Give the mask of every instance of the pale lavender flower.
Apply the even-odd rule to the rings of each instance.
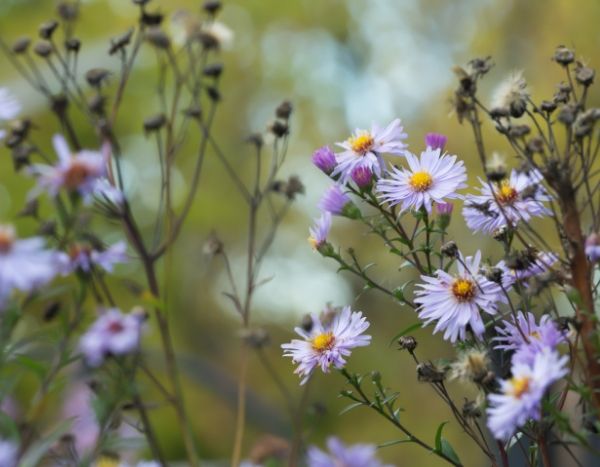
[[[45,190],[52,196],[57,196],[61,189],[78,193],[83,197],[84,201],[89,202],[98,188],[98,184],[106,177],[109,151],[100,152],[85,150],[72,154],[64,137],[56,134],[53,138],[53,144],[59,159],[57,165],[53,166],[38,164],[32,166],[30,172],[38,177],[38,187],[32,192],[36,195]]]
[[[600,237],[597,233],[593,233],[587,237],[585,244],[585,253],[588,258],[592,263],[600,261]]]
[[[128,314],[123,314],[119,309],[113,308],[105,311],[92,325],[84,335],[80,338],[80,351],[84,355],[86,363],[91,366],[96,367],[102,364],[105,358],[110,355],[124,355],[136,351],[139,346],[142,326],[144,318],[142,314],[135,311]]]
[[[352,348],[369,345],[372,336],[362,334],[370,325],[361,312],[354,312],[347,305],[328,322],[323,322],[316,314],[312,314],[312,328],[308,331],[296,326],[295,330],[304,340],[294,339],[290,342],[281,346],[284,350],[284,356],[292,358],[293,362],[299,364],[295,372],[303,377],[301,384],[306,383],[314,370],[319,366],[324,373],[329,373],[331,366],[338,369],[343,368],[346,362],[345,357],[350,356]]]
[[[456,161],[457,157],[453,155],[442,155],[440,149],[427,148],[418,159],[413,155],[409,153],[405,156],[409,166],[409,170],[392,167],[389,177],[378,181],[376,189],[382,202],[386,202],[393,206],[401,203],[401,210],[412,209],[417,210],[422,207],[431,212],[433,202],[439,203],[447,199],[454,199],[462,197],[455,190],[465,187],[466,171],[462,161]]]
[[[554,253],[550,252],[536,252],[534,258],[527,267],[520,269],[509,268],[504,260],[502,260],[495,266],[503,271],[502,280],[503,287],[507,289],[513,286],[517,282],[522,282],[532,277],[538,276],[550,270],[552,266],[557,262],[559,256]]]
[[[353,169],[351,173],[351,177],[355,184],[360,188],[365,188],[369,187],[372,183],[373,179],[373,174],[371,170],[367,167],[362,166],[358,166]]]
[[[78,269],[86,273],[91,271],[94,265],[108,272],[112,272],[115,264],[127,262],[128,258],[126,252],[127,246],[125,242],[120,241],[103,250],[95,249],[88,245],[76,243],[71,246],[68,253],[68,257],[64,263],[62,271],[64,275],[70,273]]]
[[[21,110],[21,106],[18,101],[7,88],[0,88],[0,120],[11,120],[15,118],[19,114]]]
[[[97,444],[99,435],[101,431],[93,407],[93,394],[88,385],[82,382],[77,382],[71,386],[65,397],[61,412],[63,420],[72,420],[71,431],[73,438],[73,443],[75,450],[80,458],[92,453]]]
[[[415,302],[419,305],[419,318],[424,321],[425,326],[437,320],[433,333],[444,330],[444,339],[454,342],[458,339],[462,340],[466,339],[466,331],[468,325],[476,337],[481,338],[485,330],[480,311],[493,315],[497,313],[497,302],[505,300],[500,287],[487,279],[478,271],[481,260],[481,254],[478,250],[474,257],[467,257],[457,262],[458,274],[451,275],[442,270],[437,270],[434,277],[422,275],[422,279],[426,283],[417,285]]]
[[[436,211],[438,215],[443,216],[449,216],[452,214],[454,206],[453,203],[449,202],[443,202],[441,203],[437,203],[436,206]]]
[[[319,209],[324,212],[328,212],[335,215],[341,215],[352,202],[349,196],[343,192],[341,188],[338,184],[334,184],[325,191],[318,204]]]
[[[445,135],[436,133],[428,133],[425,137],[425,143],[426,147],[433,149],[439,149],[443,152],[448,139]]]
[[[513,362],[518,362],[531,364],[535,361],[535,357],[542,349],[547,348],[554,350],[560,344],[566,342],[565,332],[561,332],[549,315],[543,315],[537,325],[535,316],[530,312],[525,315],[523,312],[519,311],[516,319],[502,321],[502,327],[495,327],[499,335],[492,340],[498,342],[494,348],[498,350],[515,351],[513,358]]]
[[[330,148],[329,146],[324,146],[314,151],[312,157],[312,161],[315,166],[328,175],[332,173],[335,168],[337,163],[334,152]]]
[[[384,465],[381,461],[377,459],[376,453],[377,449],[375,445],[367,444],[344,445],[337,437],[330,437],[327,441],[328,452],[325,452],[314,446],[309,446],[307,454],[307,467],[393,467],[388,464]]]
[[[350,178],[353,170],[357,167],[366,167],[379,177],[386,170],[382,155],[385,153],[397,156],[401,156],[406,154],[407,145],[401,141],[408,137],[403,131],[400,119],[396,119],[383,129],[374,123],[370,131],[357,129],[353,135],[345,142],[335,143],[345,150],[337,154],[337,165],[332,174],[334,176],[339,175],[341,184],[345,184]]]
[[[17,463],[18,451],[19,450],[18,446],[14,441],[8,440],[0,439],[0,466],[5,467],[17,467]]]
[[[314,225],[308,229],[310,234],[308,241],[314,249],[318,249],[322,245],[326,243],[329,233],[331,226],[331,213],[327,212],[323,212],[320,218],[316,219]]]
[[[463,209],[463,215],[469,228],[475,232],[480,231],[490,234],[507,225],[513,227],[517,225],[521,220],[527,222],[533,217],[540,217],[550,214],[550,210],[543,204],[551,199],[542,185],[543,177],[539,171],[535,170],[526,173],[512,170],[510,178],[499,183],[491,183],[492,189],[489,183],[480,179],[481,186],[479,195],[467,195]]]
[[[488,418],[487,425],[496,439],[507,441],[517,429],[521,427],[530,420],[540,420],[542,415],[542,399],[550,386],[568,373],[567,366],[568,360],[566,356],[561,357],[557,352],[545,347],[536,354],[532,365],[521,362],[514,362],[511,371],[512,375],[510,379],[500,381],[500,392],[488,396],[489,407],[487,411]]]
[[[14,289],[29,292],[50,282],[59,272],[61,254],[57,251],[46,249],[44,238],[36,237],[18,240],[13,226],[0,226],[0,305],[10,294]]]

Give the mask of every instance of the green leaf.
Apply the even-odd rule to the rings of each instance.
[[[383,448],[399,444],[409,443],[414,442],[412,439],[408,438],[406,439],[394,440],[386,442],[383,443],[378,445],[378,448]]]
[[[354,409],[363,405],[364,404],[360,402],[356,402],[356,403],[351,404],[346,407],[341,411],[340,410],[339,415],[342,415],[349,412]]]
[[[438,427],[436,431],[435,440],[435,450],[439,452],[442,452],[442,433],[444,426],[449,422],[447,421],[441,423]]]
[[[401,337],[413,331],[422,327],[422,322],[418,322],[411,325],[403,330],[392,338],[389,344],[390,347],[393,343],[394,343]]]
[[[452,460],[459,465],[462,465],[462,463],[451,445],[445,438],[441,438],[441,452],[447,457]]]

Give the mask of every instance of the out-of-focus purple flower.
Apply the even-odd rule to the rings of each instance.
[[[5,467],[17,467],[18,445],[14,441],[8,440],[0,439],[0,466]]]
[[[505,300],[500,287],[487,279],[478,271],[481,260],[481,254],[478,250],[474,257],[467,257],[457,262],[458,274],[453,276],[442,270],[436,270],[435,277],[427,276],[420,276],[425,283],[417,285],[415,303],[419,304],[419,318],[423,320],[425,325],[437,320],[433,333],[444,330],[444,339],[454,342],[458,339],[462,340],[466,339],[466,331],[468,325],[476,337],[481,338],[485,330],[480,310],[492,315],[497,313],[497,302]]]
[[[327,447],[329,452],[325,452],[314,446],[310,446],[308,449],[306,462],[308,467],[393,467],[388,464],[384,465],[376,456],[376,445],[366,444],[345,445],[337,437],[330,437],[327,441]]]
[[[555,382],[568,373],[567,366],[568,360],[566,356],[561,357],[557,352],[546,347],[536,354],[532,365],[521,362],[513,362],[511,373],[513,378],[500,381],[500,392],[488,396],[489,407],[487,411],[488,419],[487,425],[495,438],[505,441],[509,439],[517,429],[521,427],[529,420],[540,420],[542,409],[542,399],[548,388]]]
[[[403,141],[407,137],[399,119],[395,119],[384,129],[373,123],[371,131],[356,129],[353,135],[347,140],[336,144],[345,150],[336,155],[337,165],[332,174],[334,176],[339,175],[340,184],[346,184],[351,177],[352,171],[357,167],[366,167],[379,177],[386,170],[382,155],[385,153],[397,156],[405,156],[407,146]]]
[[[123,192],[116,187],[111,184],[107,178],[99,178],[94,187],[93,196],[101,201],[108,202],[114,206],[121,208],[123,205],[124,200],[124,196]]]
[[[0,88],[0,120],[11,120],[15,118],[19,114],[21,110],[21,106],[18,101],[7,88]]]
[[[312,159],[313,164],[327,175],[331,174],[335,168],[337,163],[334,153],[329,146],[323,146],[313,152]]]
[[[84,356],[87,364],[93,367],[101,365],[106,357],[110,355],[123,355],[131,353],[138,349],[144,317],[142,314],[135,311],[128,314],[124,314],[116,308],[112,308],[107,310],[100,316],[80,339],[80,350]]]
[[[591,262],[596,262],[600,261],[600,235],[595,232],[591,234],[586,238],[585,247],[585,251],[586,255]]]
[[[309,228],[310,237],[309,235],[309,242],[314,249],[318,249],[322,245],[326,243],[329,233],[331,226],[331,214],[328,212],[323,212],[319,219],[315,220],[315,224]]]
[[[351,200],[349,196],[343,192],[341,187],[337,184],[334,184],[324,193],[318,204],[319,209],[324,212],[328,212],[334,215],[340,215],[355,219],[360,217],[360,211],[357,207]]]
[[[369,345],[372,336],[362,334],[370,325],[361,312],[353,312],[350,307],[346,306],[329,321],[324,323],[316,314],[311,314],[312,326],[309,332],[297,326],[294,331],[305,340],[294,339],[289,343],[282,345],[284,356],[292,358],[293,362],[299,364],[295,372],[303,377],[301,384],[305,384],[316,367],[320,367],[323,372],[328,373],[331,366],[335,368],[343,368],[346,362],[345,358],[351,354],[351,349],[356,347]]]
[[[106,177],[108,160],[106,151],[100,152],[85,150],[72,154],[64,137],[56,134],[53,138],[54,147],[59,159],[57,165],[52,166],[41,164],[32,165],[30,172],[38,177],[38,187],[32,192],[36,195],[45,190],[52,196],[57,196],[61,189],[74,193],[79,193],[83,198],[85,202],[91,201],[100,181]]]
[[[516,321],[513,316],[512,322],[504,319],[501,327],[495,327],[499,335],[492,340],[498,342],[494,348],[500,350],[514,350],[513,362],[519,362],[532,365],[535,360],[535,355],[545,348],[553,350],[560,344],[566,342],[566,338],[565,333],[560,331],[549,315],[543,315],[537,325],[535,316],[529,311],[526,315],[519,310]]]
[[[80,382],[71,386],[65,397],[61,415],[65,420],[72,419],[71,431],[74,441],[74,447],[79,457],[82,458],[91,453],[96,446],[100,432],[100,428],[92,404],[93,394],[88,385]]]
[[[551,252],[537,252],[533,261],[523,269],[515,269],[509,268],[504,260],[502,260],[495,266],[503,271],[502,282],[503,287],[507,289],[513,286],[517,282],[521,282],[525,281],[531,277],[538,276],[551,269],[552,265],[555,264],[559,256]]]
[[[436,211],[438,215],[443,216],[449,216],[452,214],[454,206],[452,202],[443,202],[441,203],[437,203],[435,207],[436,207]]]
[[[13,226],[0,226],[0,307],[14,289],[29,292],[42,286],[49,282],[60,272],[61,254],[57,251],[45,249],[45,240],[40,237],[33,237],[28,239],[18,240]]]
[[[448,139],[445,135],[437,133],[428,133],[425,137],[425,143],[426,147],[433,149],[439,149],[443,152]]]
[[[392,205],[401,204],[401,210],[425,208],[427,212],[431,212],[433,202],[440,203],[447,199],[462,198],[455,191],[466,186],[464,182],[467,180],[466,170],[462,161],[457,161],[457,156],[442,154],[440,149],[427,148],[418,158],[410,153],[405,154],[410,170],[394,168],[393,166],[388,178],[379,179],[376,189],[382,202],[386,202]]]
[[[520,221],[528,222],[532,217],[542,217],[550,213],[543,203],[551,200],[542,184],[543,178],[542,174],[536,170],[526,173],[513,170],[509,179],[491,185],[480,179],[481,186],[479,195],[467,195],[463,209],[463,215],[469,228],[476,232],[480,231],[490,234],[505,226],[515,227]]]
[[[88,245],[75,243],[70,247],[68,256],[62,270],[63,274],[68,274],[78,269],[88,274],[94,265],[99,267],[108,272],[112,272],[115,264],[127,262],[128,258],[126,252],[127,246],[125,242],[120,241],[103,250],[94,249]]]
[[[373,179],[373,174],[371,170],[367,167],[362,166],[358,166],[352,170],[351,177],[354,182],[358,187],[363,189],[371,186]]]

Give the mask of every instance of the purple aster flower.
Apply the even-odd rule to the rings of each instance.
[[[456,161],[457,156],[442,154],[440,149],[427,148],[418,159],[408,152],[406,157],[410,170],[393,167],[389,174],[390,178],[379,180],[376,187],[382,202],[386,202],[393,206],[402,203],[401,210],[425,208],[430,213],[433,202],[441,203],[445,198],[452,199],[461,198],[455,191],[465,187],[466,171],[462,161]]]
[[[488,183],[480,179],[481,186],[479,195],[467,195],[463,209],[463,215],[469,228],[476,232],[480,231],[490,234],[507,225],[514,227],[522,220],[526,222],[533,217],[541,217],[550,213],[543,203],[551,199],[542,185],[543,177],[539,171],[535,170],[526,173],[513,170],[509,179],[496,184],[492,183],[492,189]]]
[[[340,183],[345,184],[350,178],[353,170],[357,167],[366,167],[379,177],[385,169],[382,154],[386,153],[397,156],[405,155],[407,146],[403,141],[406,137],[400,119],[395,119],[386,128],[382,129],[375,124],[372,125],[371,131],[357,129],[353,135],[345,142],[335,143],[345,150],[337,154],[337,166],[331,175],[340,175]]]
[[[535,355],[533,363],[529,365],[522,362],[514,362],[512,368],[512,378],[500,381],[500,393],[488,395],[489,408],[487,410],[488,420],[487,425],[496,438],[505,441],[509,439],[517,429],[521,427],[529,420],[540,420],[542,413],[542,399],[548,388],[555,382],[568,373],[567,367],[568,357],[562,357],[555,351],[545,348]]]
[[[101,365],[106,357],[110,355],[123,355],[131,353],[138,349],[141,335],[142,325],[145,318],[143,313],[135,311],[128,314],[123,314],[118,308],[112,308],[107,310],[100,316],[80,339],[80,350],[84,357],[87,364],[94,367]]]
[[[68,274],[78,269],[86,273],[90,272],[93,266],[97,266],[102,269],[108,272],[112,272],[115,264],[127,262],[128,258],[126,252],[126,243],[121,241],[103,250],[93,249],[91,246],[82,244],[74,244],[70,247],[68,257],[63,269],[63,274]]]
[[[34,191],[35,196],[41,191],[46,191],[52,196],[56,196],[62,188],[70,192],[75,192],[80,194],[86,202],[90,201],[98,186],[99,181],[106,177],[109,153],[105,149],[103,153],[85,150],[72,154],[65,139],[60,135],[54,135],[53,140],[54,147],[59,159],[58,164],[53,166],[38,164],[31,167],[31,172],[38,177],[38,187]]]
[[[348,195],[343,192],[341,187],[337,184],[334,184],[326,191],[319,202],[318,206],[321,211],[330,213],[334,215],[340,215],[355,219],[360,217],[360,211],[352,201]]]
[[[511,287],[517,282],[521,282],[525,281],[531,277],[537,276],[546,272],[557,262],[559,256],[551,252],[536,252],[534,257],[528,266],[523,269],[515,269],[509,268],[504,260],[502,260],[495,266],[503,271],[502,284],[505,289],[509,289]]]
[[[17,467],[17,461],[19,448],[15,442],[8,440],[0,439],[0,466],[5,467]]]
[[[466,339],[466,331],[468,325],[477,338],[481,338],[485,330],[480,310],[492,315],[497,312],[497,301],[506,301],[499,286],[485,278],[479,271],[481,254],[478,250],[474,257],[466,257],[457,263],[458,273],[453,276],[442,270],[437,270],[434,277],[428,276],[420,276],[425,283],[417,285],[415,302],[419,305],[419,318],[424,321],[424,325],[437,321],[433,333],[444,330],[444,339],[454,342],[458,339],[462,340]]]
[[[358,166],[353,169],[351,173],[351,177],[354,182],[358,187],[363,189],[368,187],[372,184],[373,178],[373,174],[371,170],[367,167],[362,166]]]
[[[600,261],[600,237],[597,233],[593,233],[586,238],[585,247],[585,253],[588,258],[592,263]]]
[[[523,312],[519,311],[515,320],[513,316],[512,322],[507,320],[502,320],[502,327],[495,327],[498,334],[493,340],[499,343],[494,348],[498,350],[515,351],[513,358],[513,362],[520,362],[528,364],[532,364],[535,359],[535,355],[545,348],[553,350],[560,344],[566,342],[565,332],[561,332],[549,315],[543,315],[537,325],[535,316],[529,311],[526,316]]]
[[[327,175],[331,174],[335,168],[337,163],[336,160],[335,155],[331,149],[327,146],[323,146],[313,152],[312,159],[313,164]]]
[[[357,444],[348,446],[344,444],[336,437],[330,437],[327,441],[327,447],[329,452],[325,452],[312,445],[308,449],[306,462],[308,467],[393,467],[390,465],[385,465],[376,458],[376,446],[369,444]]]
[[[28,239],[18,240],[13,226],[0,226],[0,306],[14,289],[29,292],[42,286],[51,281],[59,272],[61,254],[57,251],[45,249],[45,240],[40,237],[33,237]]]
[[[445,135],[436,133],[428,133],[425,137],[425,143],[426,147],[433,149],[439,149],[443,152],[447,141],[447,137]]]
[[[8,89],[4,88],[0,88],[0,120],[11,120],[15,118],[20,113],[21,109],[21,105]]]
[[[318,249],[319,247],[327,242],[327,237],[329,233],[331,226],[331,213],[327,212],[323,212],[320,218],[315,221],[315,225],[309,228],[310,235],[308,240],[311,245],[314,249]]]
[[[290,342],[281,346],[284,350],[284,356],[291,357],[294,363],[300,363],[294,372],[303,377],[301,384],[306,383],[316,367],[320,367],[324,373],[328,373],[331,366],[338,369],[343,368],[346,362],[345,357],[350,356],[352,348],[369,345],[372,336],[362,334],[370,325],[361,312],[353,312],[347,305],[328,322],[322,321],[316,314],[312,314],[312,327],[309,332],[297,326],[294,331],[305,340],[294,339]]]

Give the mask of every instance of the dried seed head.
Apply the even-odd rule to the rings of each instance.
[[[490,69],[494,66],[494,64],[490,56],[485,57],[475,58],[468,62],[468,65],[470,73],[478,78],[483,76],[488,73]]]
[[[444,381],[445,377],[445,371],[437,368],[431,363],[421,363],[416,366],[417,373],[417,377],[419,382],[440,383]]]
[[[529,94],[527,90],[527,84],[523,76],[523,71],[517,71],[512,73],[498,86],[494,92],[491,105],[492,112],[498,114],[509,114],[516,118],[522,116],[525,111]]]
[[[79,39],[75,38],[69,38],[65,43],[65,48],[69,51],[73,52],[78,53],[81,47],[81,42]]]
[[[501,181],[506,177],[507,171],[506,161],[504,156],[497,152],[493,152],[491,157],[487,162],[486,160],[485,170],[487,178],[492,181],[497,182]]]
[[[465,382],[470,382],[481,383],[483,379],[488,375],[490,362],[486,351],[476,348],[472,348],[460,353],[456,361],[451,364],[449,377],[452,379],[459,379]]]
[[[34,51],[37,55],[41,57],[46,58],[50,56],[53,50],[52,45],[48,42],[44,40],[37,42],[34,47]]]
[[[57,28],[59,24],[56,20],[51,20],[40,25],[39,30],[39,34],[40,38],[45,39],[50,39]]]
[[[583,65],[579,61],[575,69],[575,77],[578,83],[584,86],[590,86],[593,82],[595,75],[595,71],[591,68]]]
[[[53,96],[51,106],[53,111],[58,115],[64,115],[68,107],[69,102],[66,96],[62,94],[58,94],[60,95]]]
[[[494,267],[485,271],[485,277],[492,282],[499,284],[501,284],[502,283],[503,273],[502,269],[495,267]]]
[[[312,331],[314,324],[313,320],[311,316],[311,315],[306,314],[308,315],[303,316],[300,326],[304,331],[308,333]]]
[[[462,411],[463,417],[468,418],[473,418],[473,419],[481,417],[483,413],[479,405],[474,401],[470,401],[465,398],[465,402],[463,406]]]
[[[222,7],[222,5],[220,1],[216,0],[210,0],[203,3],[203,9],[207,12],[212,15],[215,15]]]
[[[104,115],[104,110],[106,101],[105,97],[99,94],[96,94],[90,98],[88,102],[88,108],[95,114],[100,115]]]
[[[25,53],[28,49],[31,43],[31,39],[27,37],[21,37],[16,40],[13,44],[11,50],[12,48],[13,53],[18,54]]]
[[[289,200],[294,200],[298,194],[305,194],[305,188],[301,181],[299,177],[295,175],[293,175],[288,178],[288,180],[285,184],[285,188],[284,192],[286,196]]]
[[[519,138],[525,136],[530,133],[531,130],[529,126],[525,124],[520,124],[522,125],[511,125],[509,128],[508,132],[509,136],[513,137],[514,138]]]
[[[78,18],[78,3],[73,2],[62,1],[57,7],[57,12],[60,17],[66,22],[73,21]]]
[[[564,104],[561,108],[558,114],[558,120],[569,127],[574,122],[578,112],[577,104]]]
[[[569,49],[563,45],[559,45],[556,50],[554,54],[553,58],[556,62],[565,67],[574,62],[575,56],[573,52]]]
[[[210,77],[217,78],[222,74],[223,70],[223,64],[219,63],[215,63],[206,66],[203,71],[203,74]]]
[[[411,353],[413,353],[419,343],[416,340],[413,336],[401,336],[397,341],[399,346],[401,350],[406,350]]]
[[[164,18],[164,15],[160,13],[148,13],[144,10],[140,19],[141,23],[147,26],[152,27],[160,26]]]
[[[86,71],[85,77],[89,85],[93,87],[99,88],[108,78],[112,74],[109,70],[101,68],[94,68]]]
[[[545,150],[545,144],[543,139],[539,136],[534,136],[534,137],[530,139],[527,143],[527,148],[530,153],[536,153],[543,154]]]
[[[223,253],[224,249],[224,245],[222,241],[214,231],[209,234],[209,235],[204,244],[202,250],[206,256],[213,257]]]
[[[270,126],[270,130],[276,137],[280,138],[285,136],[289,134],[289,128],[287,124],[277,120]]]
[[[170,46],[170,40],[167,34],[158,27],[152,27],[146,32],[145,36],[146,40],[155,47],[162,49],[168,49]]]
[[[151,0],[132,0],[134,4],[141,6],[144,6],[148,4]]]
[[[221,100],[221,95],[219,91],[216,87],[212,86],[207,86],[206,88],[206,92],[208,96],[212,101],[217,102]]]
[[[202,115],[202,111],[200,107],[196,105],[188,108],[184,110],[184,114],[189,117],[192,118],[196,119],[200,119]]]
[[[450,241],[442,245],[440,252],[441,250],[442,255],[452,258],[457,258],[458,256],[458,248],[455,242],[454,241]]]
[[[167,117],[163,114],[158,114],[153,116],[149,117],[144,120],[144,129],[147,133],[161,129],[167,122]]]
[[[541,109],[546,112],[548,113],[552,113],[556,108],[557,106],[555,102],[554,101],[550,101],[544,100],[541,104]]]
[[[46,306],[43,312],[43,319],[45,322],[49,322],[53,320],[58,314],[60,311],[61,307],[61,303],[59,302],[52,302]]]
[[[293,108],[291,102],[287,101],[283,101],[276,109],[276,117],[281,119],[284,120],[288,120],[292,112]]]
[[[131,40],[134,31],[133,27],[125,33],[115,38],[111,39],[111,45],[109,49],[109,55],[112,55],[121,50],[129,44]]]
[[[240,336],[246,345],[252,348],[258,349],[263,348],[268,345],[270,340],[268,332],[262,328],[258,328],[254,329],[245,329],[240,332]]]
[[[247,137],[245,141],[254,145],[259,149],[263,146],[264,142],[264,140],[262,134],[258,133],[253,133]]]

